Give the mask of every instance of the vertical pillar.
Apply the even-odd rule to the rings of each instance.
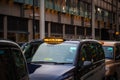
[[[29,35],[28,39],[29,37],[29,41],[33,39],[33,32],[32,28],[33,30],[32,26],[33,28],[32,24],[32,20],[28,20],[28,32],[30,32]]]
[[[51,24],[52,23],[48,22],[48,37],[52,36],[51,35]]]
[[[33,32],[32,30],[33,34],[33,39],[35,39],[35,13],[34,4],[34,0],[33,1],[33,8],[32,6],[33,14],[33,19],[32,23],[33,27],[32,26]]]
[[[86,32],[87,28],[85,26],[84,29],[84,38],[87,38],[87,30]]]
[[[65,24],[63,24],[63,38],[65,38]]]
[[[116,9],[116,30],[120,35],[119,30],[119,6],[118,8],[119,4],[118,0],[116,0],[116,6],[117,4]]]
[[[92,22],[91,20],[92,32],[92,38],[95,39],[95,5],[94,0],[91,0],[91,6],[92,4],[91,12],[91,16]]]
[[[4,39],[7,39],[7,16],[5,16],[4,19],[4,26],[3,24],[4,30]]]
[[[77,39],[77,26],[75,26],[75,39]]]
[[[17,33],[15,34],[16,38],[16,42],[19,42],[19,34]]]
[[[45,38],[45,10],[44,1],[46,0],[40,0],[40,21],[39,19],[40,23],[40,37],[41,39]]]

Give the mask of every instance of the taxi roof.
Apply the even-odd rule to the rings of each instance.
[[[118,43],[120,44],[120,42],[116,41],[99,41],[101,42],[103,46],[113,46]]]

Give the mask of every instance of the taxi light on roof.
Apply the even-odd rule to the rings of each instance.
[[[105,43],[103,41],[99,41],[101,42],[99,43],[103,45]]]
[[[64,40],[65,39],[57,38],[46,38],[45,37],[44,42],[51,44],[58,44],[63,42]]]

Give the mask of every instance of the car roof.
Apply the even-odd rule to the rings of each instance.
[[[98,42],[99,44],[99,41],[94,39],[72,39],[74,40],[70,39],[72,40],[65,40],[65,42],[77,43],[90,41],[92,42],[95,41],[93,42]],[[43,39],[38,39],[36,40],[32,40],[28,43],[38,43],[36,42],[40,43],[38,42],[44,42]]]
[[[79,40],[66,40],[70,42],[70,41],[75,42],[85,42],[89,41],[94,42],[100,42],[98,40],[92,39],[79,39],[81,40],[77,39]]]
[[[120,44],[120,42],[118,41],[99,41],[101,42],[103,46],[113,46],[118,43]]]
[[[2,43],[2,45],[12,45],[20,47],[16,42],[8,40],[1,40],[0,38],[0,43]],[[4,43],[6,44],[3,44]]]

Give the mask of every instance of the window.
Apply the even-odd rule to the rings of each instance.
[[[92,33],[92,28],[90,27],[88,28],[86,28],[86,33],[87,31],[86,35],[91,35]]]
[[[55,33],[62,34],[62,29],[63,31],[62,25],[57,23],[51,23],[51,33]]]
[[[92,43],[91,48],[92,57],[94,62],[104,59],[104,53],[103,49],[101,45],[96,43]]]
[[[83,27],[79,27],[78,25],[77,30],[77,35],[84,35],[84,28]]]
[[[26,53],[24,53],[27,60],[29,62],[32,58],[37,49],[41,43],[30,43],[32,44],[27,44],[24,51]]]
[[[3,31],[3,16],[0,15],[0,27],[1,25],[0,30],[1,31]]]
[[[120,45],[116,45],[115,59],[117,60],[120,60]]]
[[[12,51],[13,57],[15,64],[14,63],[15,67],[16,71],[15,69],[16,73],[17,77],[16,75],[17,79],[15,80],[19,80],[20,79],[27,74],[26,71],[27,73],[26,68],[26,67],[24,59],[22,54],[20,50],[13,48]]]
[[[27,28],[28,24],[27,19],[20,18],[16,17],[8,17],[8,31],[17,31],[28,32],[28,26]]]
[[[101,45],[96,43],[88,43],[84,45],[83,46],[81,50],[82,54],[82,57],[85,62],[86,61],[90,61],[94,62],[104,59],[104,53]]]
[[[16,80],[15,77],[16,73],[15,75],[13,63],[11,59],[12,59],[10,55],[10,50],[7,48],[3,46],[1,47],[0,48],[0,79],[3,80]]]
[[[71,25],[66,25],[65,29],[65,33],[68,34],[74,34],[75,32],[74,33],[75,27]]]
[[[34,55],[35,56],[33,56],[31,61],[34,62],[42,61],[43,62],[48,62],[63,63],[71,63],[71,65],[74,61],[77,49],[77,45],[79,44],[65,43],[57,44],[53,45],[45,43],[43,43],[43,45],[42,43],[36,51]]]
[[[105,54],[105,58],[112,59],[114,58],[114,47],[112,46],[103,46],[103,47]]]
[[[84,44],[81,50],[82,55],[81,53],[82,56],[82,60],[87,61],[91,61],[91,56],[92,58],[91,54],[90,45],[89,43],[85,44]]]

